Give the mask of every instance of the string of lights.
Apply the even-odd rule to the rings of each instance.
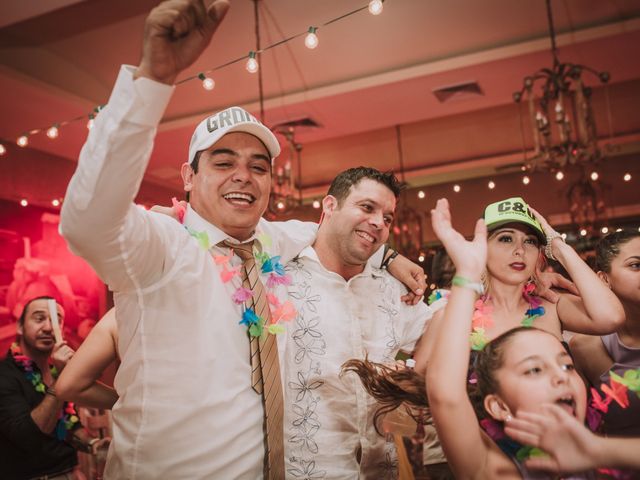
[[[382,13],[384,0],[371,0],[365,5],[355,9],[316,26],[310,26],[307,30],[290,36],[258,50],[250,52],[246,55],[239,57],[217,66],[188,77],[176,82],[176,86],[195,80],[200,80],[204,89],[210,91],[215,88],[215,82],[211,74],[222,69],[246,60],[245,68],[250,73],[256,73],[259,68],[257,55],[299,38],[305,35],[304,43],[307,48],[314,49],[319,45],[318,30],[331,24],[349,17],[367,9],[373,15],[378,15]],[[30,129],[18,136],[15,143],[23,148],[28,146],[30,137],[45,132],[48,138],[55,139],[59,137],[61,127],[83,120],[87,120],[87,128],[91,129],[95,117],[105,105],[94,107],[91,113],[82,115],[66,120],[60,121],[44,127]],[[3,143],[12,143],[5,139],[0,139],[0,156],[6,155],[7,150]]]

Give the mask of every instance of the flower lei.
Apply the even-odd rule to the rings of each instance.
[[[490,298],[488,295],[484,295],[476,301],[472,322],[472,332],[470,335],[470,341],[472,350],[482,350],[489,341],[485,331],[493,326],[493,320],[492,316],[493,310],[493,306],[486,304]],[[522,295],[529,304],[529,308],[526,310],[524,318],[520,322],[521,326],[527,327],[531,327],[536,318],[545,315],[545,308],[541,305],[541,301],[538,297],[531,295],[536,286],[532,283],[529,283],[524,286]]]
[[[239,324],[246,326],[251,337],[260,337],[266,333],[275,335],[285,332],[283,323],[291,320],[297,316],[297,310],[291,301],[281,302],[274,292],[275,288],[280,285],[287,286],[291,284],[291,276],[286,274],[279,255],[273,256],[254,247],[254,254],[256,265],[260,267],[261,273],[268,276],[265,283],[266,296],[272,319],[267,323],[266,319],[257,315],[254,309],[246,304],[252,298],[253,292],[239,284],[231,296],[234,303],[245,306]],[[221,266],[220,277],[223,283],[230,283],[237,277],[241,277],[241,265],[233,267],[230,264],[233,257],[233,250],[231,249],[228,255],[212,255],[215,264]],[[191,236],[195,238],[203,249],[208,251],[211,247],[207,231],[197,232],[185,227]],[[173,202],[173,209],[179,221],[183,224],[185,209],[174,197]],[[273,244],[269,235],[261,234],[256,237],[266,249]]]
[[[499,422],[491,418],[480,419],[480,425],[485,432],[498,446],[507,456],[516,458],[518,462],[523,462],[529,458],[549,456],[544,451],[536,447],[521,444],[507,436],[504,431],[503,425]]]
[[[640,399],[640,368],[636,369],[627,369],[621,377],[613,371],[609,371],[610,380],[609,385],[603,382],[600,386],[600,391],[604,394],[601,396],[597,390],[592,387],[591,390],[592,397],[591,406],[596,411],[601,412],[600,416],[597,418],[598,422],[589,426],[593,429],[597,428],[601,419],[601,414],[607,413],[610,404],[614,401],[623,409],[629,407],[629,396],[633,391]]]
[[[489,341],[485,331],[493,326],[493,306],[486,303],[491,298],[487,295],[483,295],[475,302],[472,323],[472,331],[470,334],[470,339],[471,349],[478,351],[483,349]],[[541,300],[532,294],[535,288],[534,283],[529,283],[524,286],[522,295],[529,304],[529,308],[526,310],[525,315],[520,324],[525,327],[531,327],[536,318],[545,315],[545,309],[541,304]],[[450,292],[437,289],[428,298],[429,305],[442,298],[447,298]]]
[[[42,379],[42,375],[33,361],[27,356],[23,354],[19,345],[14,342],[10,347],[10,353],[15,363],[24,374],[26,379],[31,382],[37,392],[45,395],[46,387]],[[61,441],[65,439],[69,431],[74,430],[76,426],[79,426],[79,417],[72,402],[65,402],[62,409],[59,414],[55,430],[55,435],[57,439]],[[54,379],[58,377],[59,373],[55,366],[50,366],[51,373]]]

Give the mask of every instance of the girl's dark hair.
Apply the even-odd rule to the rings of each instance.
[[[625,230],[609,234],[601,239],[596,246],[596,269],[610,274],[612,261],[620,252],[620,247],[635,238],[640,237],[640,233],[635,231]]]
[[[425,377],[412,369],[397,369],[382,364],[371,362],[366,358],[362,360],[352,359],[342,364],[342,373],[353,372],[359,376],[365,389],[380,405],[374,415],[374,425],[379,434],[379,420],[386,414],[402,406],[412,409],[421,409],[428,408]],[[503,366],[504,358],[504,350],[509,341],[516,335],[523,332],[542,331],[534,327],[525,327],[521,326],[503,333],[488,343],[482,351],[472,351],[470,373],[471,382],[467,382],[467,387],[470,399],[477,417],[481,419],[487,416],[484,406],[484,400],[487,395],[497,392],[499,386],[494,373]]]
[[[380,405],[374,415],[374,425],[377,432],[381,434],[379,427],[381,418],[386,414],[395,410],[402,405],[409,408],[422,409],[428,406],[426,391],[425,378],[412,369],[404,368],[399,370],[389,366],[369,361],[367,357],[363,360],[353,359],[349,360],[342,365],[341,375],[351,371],[359,376],[365,389]]]

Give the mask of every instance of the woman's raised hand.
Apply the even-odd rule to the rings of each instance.
[[[432,225],[435,233],[446,249],[456,268],[457,274],[473,280],[478,280],[486,267],[487,247],[487,230],[483,219],[478,220],[475,227],[474,238],[470,241],[466,240],[461,234],[452,227],[448,199],[438,199],[435,209],[431,210]]]

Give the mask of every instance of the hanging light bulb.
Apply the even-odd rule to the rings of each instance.
[[[369,12],[373,15],[379,15],[383,10],[383,0],[371,0],[369,3],[368,8]]]
[[[58,127],[56,125],[53,125],[47,130],[46,134],[50,139],[54,139],[58,137],[59,133]]]
[[[561,236],[563,240],[566,240],[567,236],[567,235],[566,233],[562,233]]]
[[[320,201],[318,200],[314,200],[312,204],[313,208],[315,209],[319,209],[321,205]]]
[[[51,202],[52,206],[57,207],[61,204],[60,203],[59,199],[53,199]]]
[[[491,181],[489,181],[488,184],[488,188],[490,189],[494,189],[496,185],[495,186],[495,182]]]
[[[286,209],[285,208],[285,205],[283,201],[278,201],[276,205],[277,209],[282,210]]]
[[[213,90],[215,86],[215,82],[212,78],[208,77],[206,77],[204,73],[199,73],[198,76],[199,79],[202,80],[202,85],[204,89],[209,91]]]
[[[6,149],[4,145],[2,144],[0,144],[0,156],[4,155],[6,153]]]
[[[417,197],[420,199],[424,199],[426,197],[426,193],[422,190],[420,190],[419,192],[418,190]]]
[[[587,230],[585,229],[581,229],[579,233],[580,233],[581,236],[586,236],[587,234]]]
[[[256,59],[256,52],[252,51],[250,52],[249,53],[249,57],[246,63],[246,68],[249,73],[255,73],[259,70],[259,65]]]
[[[27,135],[21,135],[17,140],[17,145],[21,147],[26,147],[28,144],[28,139]]]
[[[590,175],[591,180],[593,181],[597,181],[599,177],[599,175],[597,171],[593,171]]]
[[[310,49],[314,49],[318,46],[319,42],[319,40],[316,33],[317,29],[317,27],[310,26],[309,29],[304,41],[306,47]]]
[[[425,257],[424,253],[421,252],[419,256],[418,257],[418,261],[421,263],[425,261]]]
[[[632,177],[630,173],[625,173],[623,177],[623,180],[626,182],[630,181]]]
[[[564,177],[564,173],[562,171],[558,171],[555,175],[556,180],[561,181]]]
[[[530,182],[530,178],[528,176],[524,176],[522,179],[522,182],[524,185],[528,185]]]
[[[24,207],[28,206],[28,201],[24,198],[20,200],[20,204],[23,208]]]
[[[601,233],[603,234],[607,234],[609,231],[608,226],[607,228],[606,226],[601,228]]]
[[[461,189],[460,185],[456,184],[453,187],[454,192],[459,193]]]

